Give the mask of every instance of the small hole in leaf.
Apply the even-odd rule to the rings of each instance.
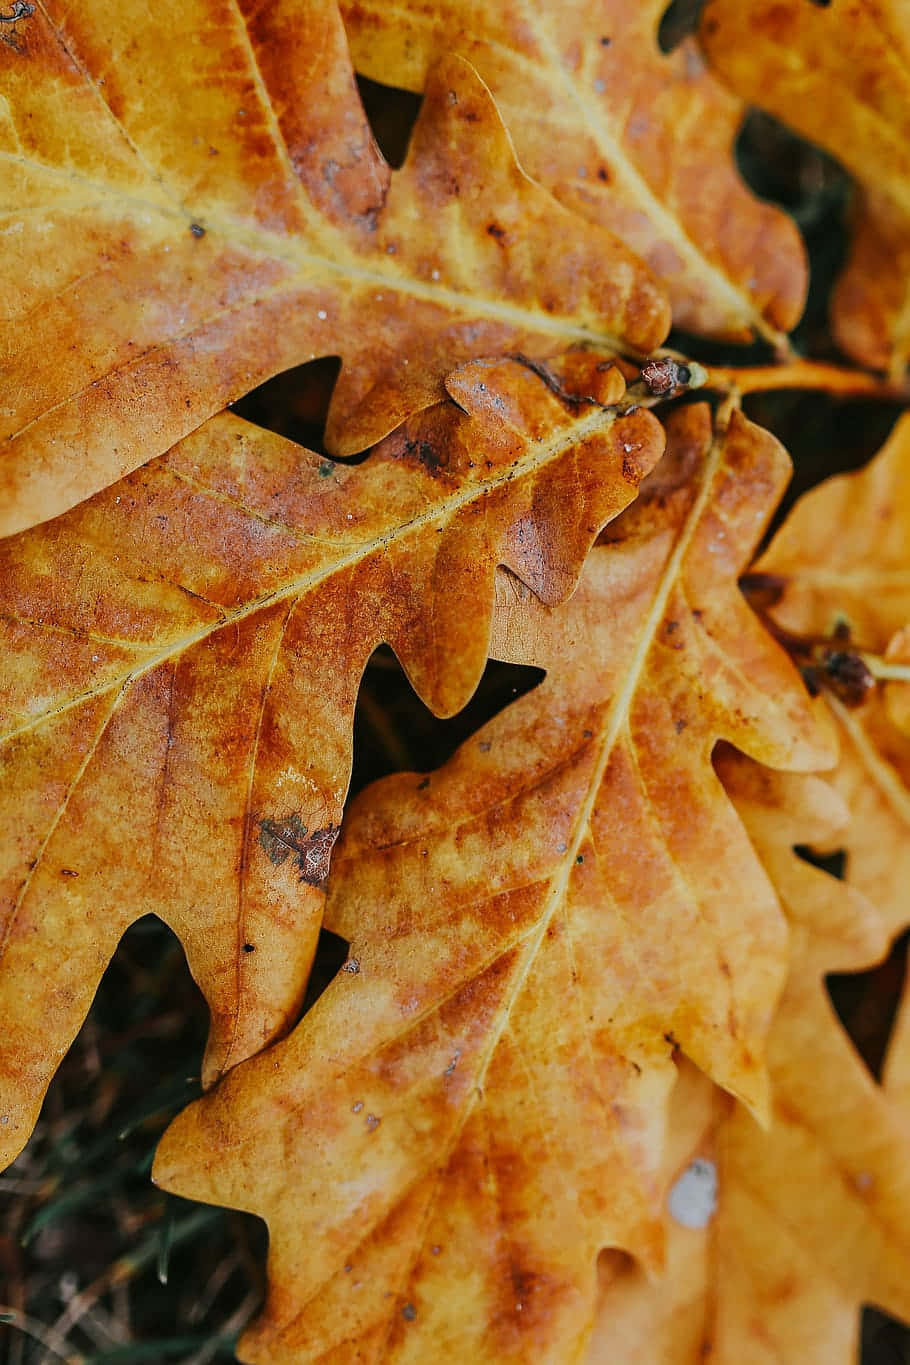
[[[688,36],[696,32],[704,0],[672,0],[662,16],[658,31],[658,43],[663,53],[670,53]]]
[[[270,378],[232,405],[232,412],[248,421],[319,453],[325,453],[324,442],[325,423],[332,394],[342,364],[337,356],[327,356],[292,368]]]
[[[444,719],[436,718],[415,694],[393,651],[382,645],[371,657],[361,683],[354,723],[354,760],[350,792],[352,796],[376,779],[400,771],[430,772],[445,763],[457,748],[504,708],[534,688],[545,675],[542,669],[489,660],[477,689],[465,708],[454,716]],[[477,741],[482,752],[489,752],[488,742],[481,735]]]
[[[412,131],[420,110],[422,99],[420,95],[376,82],[366,77],[357,75],[357,83],[361,100],[375,140],[387,163],[394,168],[399,168],[405,160]]]
[[[879,1081],[889,1039],[902,994],[906,969],[909,931],[895,941],[886,960],[868,971],[830,974],[826,979],[826,986],[830,1000],[843,1026],[849,1035],[856,1050],[875,1079]]]
[[[617,1282],[639,1277],[641,1273],[640,1266],[632,1256],[622,1250],[614,1248],[605,1248],[598,1253],[597,1264],[598,1282],[602,1289],[612,1288]]]
[[[829,8],[833,0],[809,0],[810,3],[819,8]]]
[[[840,880],[844,877],[846,865],[846,853],[845,849],[839,849],[829,854],[819,854],[806,846],[796,846],[794,851],[802,860]]]

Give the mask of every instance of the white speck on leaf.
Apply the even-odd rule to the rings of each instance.
[[[677,1179],[668,1195],[668,1210],[675,1221],[685,1227],[696,1229],[704,1228],[711,1222],[717,1207],[718,1184],[716,1167],[713,1162],[702,1158],[696,1158]]]

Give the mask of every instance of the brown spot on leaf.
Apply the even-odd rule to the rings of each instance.
[[[448,453],[425,439],[419,440],[407,439],[404,444],[403,455],[415,460],[425,468],[430,474],[437,474],[446,468],[448,461]]]
[[[309,834],[298,813],[294,813],[282,820],[264,818],[259,821],[259,843],[273,864],[279,867],[292,855],[299,871],[301,880],[316,886],[324,882],[328,874],[331,852],[340,827],[331,825]]]

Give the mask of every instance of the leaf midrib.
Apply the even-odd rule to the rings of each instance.
[[[509,1024],[514,1007],[521,997],[552,920],[565,899],[578,851],[589,830],[592,813],[616,742],[628,719],[630,708],[687,550],[710,498],[713,479],[721,463],[725,433],[721,432],[714,439],[702,472],[703,482],[677,538],[658,583],[622,688],[618,692],[607,713],[599,746],[600,750],[584,800],[579,809],[575,830],[563,858],[561,873],[554,877],[549,898],[537,926],[523,936],[527,944],[524,961],[517,972],[503,1005],[498,1026],[493,1030],[476,1072],[476,1080],[447,1149],[437,1164],[438,1171],[445,1171],[465,1126],[483,1095],[485,1078],[494,1054]],[[416,1249],[401,1280],[404,1287],[408,1284],[422,1249],[442,1183],[437,1180],[415,1242]],[[386,1334],[380,1346],[378,1360],[386,1360],[386,1348],[394,1320],[390,1314]]]
[[[268,607],[296,596],[302,597],[328,579],[353,567],[371,555],[441,520],[450,520],[464,507],[507,483],[526,477],[561,457],[566,451],[595,433],[608,431],[626,410],[618,405],[608,410],[599,408],[553,436],[535,443],[529,453],[503,471],[460,490],[406,521],[357,545],[334,561],[293,579],[288,584],[274,589],[177,638],[135,667],[117,675],[97,688],[89,689],[21,725],[12,727],[0,736],[0,744],[37,728],[68,711],[116,688],[127,689],[135,681],[169,659],[185,652],[216,631],[234,625]],[[230,501],[214,490],[196,485],[201,496]],[[232,503],[250,516],[260,520],[255,512],[238,503]]]

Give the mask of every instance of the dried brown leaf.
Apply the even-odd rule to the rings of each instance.
[[[231,1073],[211,1095],[182,1113],[159,1147],[155,1178],[175,1193],[257,1212],[269,1223],[271,1288],[265,1314],[240,1343],[242,1360],[272,1363],[361,1358],[420,1362],[441,1354],[487,1362],[574,1359],[592,1323],[597,1251],[608,1240],[660,1262],[654,1215],[655,1182],[676,1044],[760,1110],[765,1103],[762,1046],[786,966],[784,928],[776,897],[709,762],[714,743],[723,736],[762,761],[801,769],[830,759],[826,730],[818,729],[798,676],[737,593],[736,581],[781,489],[788,461],[774,440],[739,416],[714,440],[706,407],[681,409],[668,422],[671,452],[590,558],[578,591],[564,608],[549,609],[505,576],[497,610],[497,653],[547,668],[546,681],[483,728],[438,773],[395,775],[360,794],[348,815],[330,879],[326,926],[349,941],[348,962],[289,1038]]]
[[[613,232],[643,258],[669,291],[675,324],[691,331],[742,340],[757,332],[779,343],[802,313],[807,268],[798,232],[788,217],[749,194],[735,170],[731,149],[742,114],[741,106],[707,70],[697,45],[689,38],[670,54],[660,53],[656,31],[667,0],[516,0],[482,6],[466,0],[408,0],[392,7],[379,0],[341,0],[357,69],[380,81],[421,91],[432,61],[440,54],[458,50],[473,63],[497,99],[523,165],[569,207]]]
[[[855,970],[874,962],[886,948],[885,926],[872,905],[854,890],[795,856],[792,844],[835,840],[848,814],[832,789],[816,778],[768,773],[728,752],[717,765],[786,909],[792,934],[790,978],[769,1038],[768,1061],[774,1097],[770,1127],[764,1130],[691,1068],[684,1068],[673,1101],[664,1181],[668,1251],[666,1275],[650,1280],[634,1265],[606,1255],[602,1261],[599,1318],[588,1359],[591,1365],[628,1365],[642,1358],[656,1365],[694,1365],[707,1357],[721,1365],[767,1365],[781,1361],[849,1365],[857,1359],[860,1309],[869,1302],[905,1318],[910,1317],[910,1127],[907,1113],[867,1072],[835,1016],[823,984],[825,972]],[[717,1205],[713,1215],[708,1201],[683,1204],[679,1181],[693,1178],[695,1161],[716,1169]]]
[[[339,353],[344,361],[329,420],[328,444],[338,454],[364,448],[394,428],[410,412],[440,398],[443,376],[463,360],[516,349],[552,355],[578,339],[648,351],[665,337],[669,314],[661,291],[627,246],[570,213],[521,172],[488,91],[464,59],[448,56],[431,74],[406,166],[392,175],[372,139],[356,90],[335,0],[187,1],[165,10],[143,3],[47,0],[0,34],[0,182],[4,222],[0,277],[5,302],[0,342],[4,391],[0,532],[9,533],[57,514],[156,455],[269,375],[315,356]]]
[[[861,471],[829,479],[801,498],[755,568],[774,588],[771,620],[790,635],[791,648],[816,641],[816,653],[832,659],[813,673],[840,733],[841,757],[833,779],[851,813],[842,841],[848,852],[847,877],[874,902],[894,933],[908,923],[906,892],[910,870],[910,735],[895,722],[894,711],[905,703],[907,683],[889,675],[900,671],[900,632],[910,620],[910,418],[903,417],[878,455]],[[845,697],[837,685],[845,665],[850,672],[866,660],[876,687]]]
[[[339,466],[229,415],[220,416],[158,460],[63,517],[0,544],[0,627],[3,657],[0,759],[0,1156],[8,1162],[27,1138],[49,1079],[84,1017],[101,974],[127,924],[153,911],[178,933],[211,1011],[213,1025],[203,1074],[207,1083],[288,1027],[299,1008],[319,926],[322,890],[348,784],[353,711],[362,668],[380,640],[392,643],[419,694],[439,713],[465,704],[487,660],[495,566],[505,562],[550,603],[569,594],[598,529],[626,505],[663,448],[663,430],[649,412],[561,400],[531,369],[506,360],[465,366],[447,381],[455,399],[414,418],[358,467]],[[625,390],[619,371],[575,355],[562,368],[562,380],[617,402]]]
[[[702,39],[712,65],[740,96],[772,113],[832,153],[853,173],[862,188],[851,255],[834,298],[832,322],[842,348],[861,362],[902,376],[910,354],[910,297],[906,288],[910,264],[910,103],[907,76],[908,57],[907,16],[902,0],[837,0],[823,4],[806,0],[707,0],[702,25]]]

